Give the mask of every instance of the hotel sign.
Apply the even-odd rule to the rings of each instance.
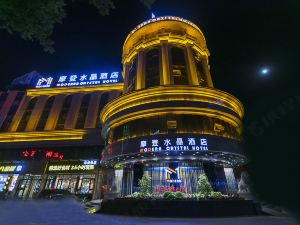
[[[166,150],[167,151],[208,151],[207,140],[206,138],[200,138],[188,137],[184,138],[180,137],[173,138],[169,137],[169,138],[162,139],[158,139],[144,140],[140,141],[139,151],[142,152],[154,152]]]
[[[66,75],[61,75],[57,77],[52,76],[39,78],[35,85],[35,88],[41,88],[62,87],[87,86],[109,84],[120,83],[122,79],[121,73],[119,72],[101,72],[99,73],[74,74]]]

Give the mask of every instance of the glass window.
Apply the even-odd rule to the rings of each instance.
[[[173,84],[180,85],[187,85],[188,83],[187,71],[186,66],[184,50],[180,48],[176,47],[172,47],[171,50],[172,68],[171,73],[173,81]]]
[[[20,122],[18,126],[17,131],[24,131],[26,127],[32,112],[37,101],[37,97],[33,98],[29,101],[29,102],[25,111],[24,112]]]
[[[45,105],[42,113],[37,126],[36,130],[39,131],[44,130],[45,125],[46,123],[51,109],[55,98],[55,96],[51,96],[53,97],[48,98]]]
[[[70,95],[65,98],[64,103],[61,110],[56,126],[57,131],[58,130],[60,130],[64,129],[64,125],[70,108],[72,100],[72,95]]]
[[[136,55],[133,59],[129,69],[128,78],[128,80],[127,91],[130,92],[135,90],[136,79],[137,69],[137,58]]]
[[[75,128],[78,129],[84,128],[84,125],[87,113],[90,100],[91,95],[90,94],[86,94],[82,99],[82,100],[78,116]]]
[[[154,86],[160,85],[160,77],[159,58],[159,50],[157,49],[152,49],[146,53],[146,58],[145,56],[146,61],[145,74],[145,86],[146,88]]]

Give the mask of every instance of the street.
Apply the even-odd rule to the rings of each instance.
[[[298,224],[293,219],[284,217],[263,216],[249,217],[223,218],[197,218],[193,219],[183,218],[151,218],[135,217],[117,216],[97,214],[87,214],[77,202],[73,201],[4,201],[0,203],[0,225],[70,225],[68,224],[77,225],[122,225],[138,225],[142,224],[153,225],[151,224],[160,225],[187,225],[185,224],[192,225],[196,224],[205,225],[241,225],[239,224],[248,225],[294,225]]]

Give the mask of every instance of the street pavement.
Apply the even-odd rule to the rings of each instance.
[[[69,200],[67,201],[4,201],[0,202],[0,225],[139,225],[143,224],[148,225],[214,225],[290,225],[300,225],[294,219],[286,217],[260,216],[227,218],[198,218],[194,219],[182,218],[154,218],[136,217],[118,216],[98,214],[87,214],[77,202]]]

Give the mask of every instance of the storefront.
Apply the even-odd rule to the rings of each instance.
[[[15,190],[17,181],[20,174],[23,170],[24,169],[24,165],[21,163],[20,162],[16,163],[13,162],[9,163],[3,162],[1,163],[0,164],[0,190],[1,196],[6,197],[10,196]]]
[[[44,188],[46,190],[48,189],[52,190],[59,189],[67,190],[71,193],[77,195],[86,197],[91,198],[94,193],[96,186],[98,171],[98,160],[94,159],[89,160],[77,160],[57,162],[49,162],[46,169],[46,178]]]

